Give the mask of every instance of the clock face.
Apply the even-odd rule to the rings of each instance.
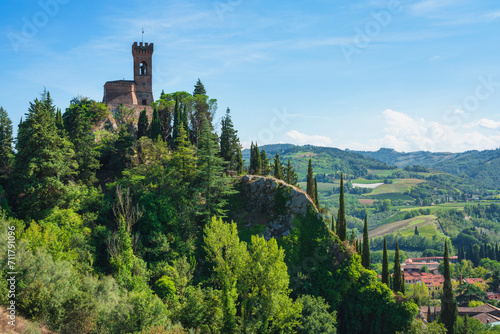
[[[144,82],[141,84],[144,86],[147,84]]]

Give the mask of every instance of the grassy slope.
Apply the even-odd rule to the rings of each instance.
[[[438,227],[437,218],[435,215],[429,215],[425,216],[420,216],[396,222],[383,225],[369,232],[369,236],[372,237],[381,236],[392,233],[397,234],[398,232],[405,236],[409,236],[414,234],[415,226],[417,226],[420,235],[432,238],[432,236],[436,235],[443,236]]]

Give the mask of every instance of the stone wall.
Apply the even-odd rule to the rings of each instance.
[[[304,190],[290,185],[280,180],[270,177],[266,177],[250,175],[241,176],[240,195],[244,205],[244,210],[238,218],[239,222],[244,221],[248,229],[253,225],[258,224],[266,226],[263,235],[267,240],[272,237],[279,238],[288,235],[292,227],[292,222],[295,217],[306,214],[308,205],[314,205],[311,199]],[[283,203],[275,202],[280,195]],[[282,187],[280,193],[277,197],[278,187]]]

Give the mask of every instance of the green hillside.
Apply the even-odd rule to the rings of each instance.
[[[396,166],[400,168],[417,165],[428,167],[450,173],[456,175],[464,175],[479,183],[487,188],[491,188],[500,189],[500,149],[480,151],[469,151],[461,153],[435,153],[422,151],[405,153],[398,152],[392,149],[383,148],[375,152],[355,151],[364,156],[376,159],[385,163]]]

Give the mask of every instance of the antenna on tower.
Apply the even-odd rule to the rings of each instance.
[[[142,28],[141,27],[142,31],[142,41],[144,44],[144,37],[143,39],[144,35],[144,29]]]

